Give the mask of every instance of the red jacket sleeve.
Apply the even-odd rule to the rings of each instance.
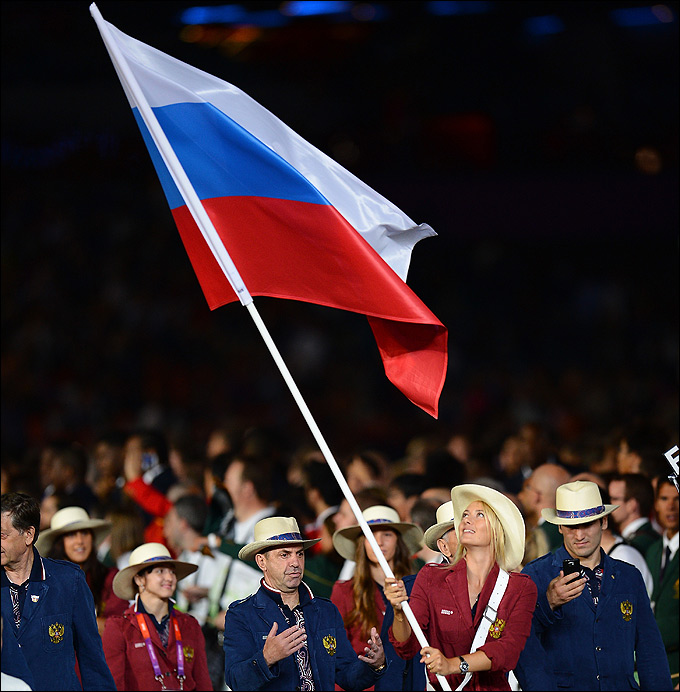
[[[120,617],[111,617],[107,621],[102,637],[103,648],[107,664],[114,679],[117,691],[123,691],[127,690],[125,673],[126,667],[126,643],[123,628],[125,624],[124,618]]]
[[[142,509],[156,517],[164,517],[172,507],[172,503],[167,498],[164,494],[146,482],[141,477],[132,481],[128,481],[124,486],[124,492],[139,505]]]

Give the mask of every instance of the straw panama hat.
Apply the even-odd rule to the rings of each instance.
[[[475,484],[463,484],[453,488],[451,494],[454,512],[454,519],[457,529],[460,529],[463,513],[472,502],[479,501],[484,502],[492,508],[497,516],[504,530],[505,535],[506,555],[508,569],[512,570],[520,565],[524,555],[525,545],[525,525],[520,511],[513,501],[500,492],[489,487]]]
[[[436,512],[436,523],[427,529],[424,534],[424,542],[427,547],[434,551],[441,552],[437,545],[437,541],[444,536],[444,534],[455,527],[455,523],[453,519],[453,505],[452,501],[448,501],[440,506]]]
[[[574,481],[558,486],[556,493],[556,509],[544,508],[541,513],[545,520],[555,525],[574,525],[586,523],[605,516],[617,509],[618,505],[603,504],[599,488],[596,483],[589,481]]]
[[[95,546],[99,544],[111,530],[111,522],[101,519],[91,519],[84,508],[74,506],[63,508],[55,513],[51,519],[50,528],[40,533],[35,546],[42,555],[47,554],[58,537],[71,532],[88,529],[94,531],[94,540]]]
[[[131,552],[129,560],[129,566],[119,571],[113,579],[113,590],[116,596],[124,600],[133,600],[137,594],[137,590],[133,580],[134,576],[146,568],[169,564],[174,566],[178,581],[198,570],[198,565],[173,559],[167,547],[162,544],[153,542],[143,544]]]
[[[363,511],[362,515],[369,527],[395,530],[400,534],[406,546],[410,556],[418,552],[422,547],[423,532],[416,524],[401,522],[399,515],[392,507],[377,505],[368,508]],[[333,536],[333,543],[336,550],[342,557],[351,561],[355,560],[357,539],[364,534],[359,524],[336,530]]]
[[[274,516],[265,518],[257,522],[254,529],[254,541],[241,548],[237,556],[242,560],[252,560],[256,554],[262,551],[290,544],[301,544],[305,550],[322,539],[304,539],[301,533],[295,517],[282,517]]]

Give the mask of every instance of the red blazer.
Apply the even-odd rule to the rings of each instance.
[[[136,619],[136,612],[134,606],[127,609],[123,616],[113,616],[108,619],[102,639],[105,657],[119,691],[130,690],[160,690],[161,686],[155,678],[152,664]],[[207,666],[204,636],[197,620],[192,616],[173,609],[180,629],[184,651],[186,680],[182,689],[189,691],[213,689]],[[147,622],[150,634],[167,689],[172,690],[180,690],[176,665],[177,661],[174,628],[170,624],[168,646],[164,649],[154,625]]]
[[[430,646],[437,648],[448,658],[470,653],[471,646],[496,581],[498,566],[494,565],[481,591],[473,623],[469,601],[465,560],[461,560],[453,567],[428,564],[421,569],[416,578],[409,601],[412,610]],[[497,639],[487,634],[486,643],[478,648],[492,661],[491,671],[474,673],[465,690],[511,690],[505,674],[514,668],[529,635],[537,598],[537,587],[527,575],[513,572],[498,610],[497,623],[503,627]],[[421,648],[414,634],[404,642],[397,642],[390,627],[388,636],[399,656],[406,659],[418,652]],[[463,679],[463,675],[446,676],[451,688],[456,689]],[[434,689],[441,689],[435,675],[428,674]]]
[[[113,579],[119,570],[115,567],[111,567],[108,572],[106,578],[102,591],[102,611],[97,613],[98,617],[102,617],[107,618],[114,615],[123,615],[129,606],[128,601],[118,598],[113,591]],[[90,587],[90,579],[89,574],[85,574],[89,585]]]
[[[330,600],[335,604],[344,620],[345,616],[354,608],[353,580],[338,581],[334,584]],[[350,629],[346,629],[350,644],[357,654],[364,654],[364,649],[367,645],[367,637],[362,637],[359,625],[355,624]],[[377,627],[378,633],[381,630],[385,612],[384,603],[379,588],[376,583],[374,590],[374,597],[376,605],[381,607],[377,607],[377,616],[378,622]]]

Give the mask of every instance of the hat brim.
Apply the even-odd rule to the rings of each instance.
[[[454,521],[459,530],[461,524],[462,514],[472,502],[483,501],[493,509],[504,530],[505,536],[506,558],[506,569],[511,570],[515,569],[521,564],[524,554],[526,537],[524,520],[517,505],[502,493],[489,487],[475,484],[463,484],[452,489],[451,494],[454,512]]]
[[[97,547],[111,531],[112,525],[110,521],[98,519],[88,519],[90,520],[79,521],[57,529],[46,529],[40,533],[36,542],[36,548],[41,555],[46,555],[51,549],[55,541],[60,536],[78,531],[87,530],[92,530],[94,534],[94,543]]]
[[[558,517],[556,513],[556,509],[550,508],[545,508],[540,511],[544,519],[550,523],[556,525],[566,525],[568,526],[589,523],[595,520],[611,514],[620,505],[604,505],[605,510],[603,512],[596,515],[586,517],[566,518]]]
[[[169,559],[165,560],[155,560],[152,562],[145,562],[129,566],[119,571],[115,576],[112,584],[115,595],[124,600],[133,600],[137,594],[137,590],[133,580],[134,576],[145,569],[171,564],[174,567],[178,581],[197,571],[198,566],[192,563]]]
[[[422,542],[423,534],[421,529],[414,524],[398,522],[386,522],[377,524],[370,525],[368,527],[383,530],[394,530],[400,534],[407,548],[410,557],[423,548]],[[336,550],[343,558],[351,561],[355,560],[356,552],[357,540],[363,533],[360,525],[354,525],[336,531],[333,535],[333,543]]]
[[[438,523],[430,527],[425,531],[423,539],[424,543],[430,549],[437,552],[441,552],[437,544],[438,540],[444,536],[449,531],[455,527],[455,522],[451,519],[450,521]]]
[[[292,540],[279,540],[273,541],[269,540],[255,541],[242,547],[239,551],[238,556],[240,560],[253,560],[256,554],[266,550],[283,546],[302,545],[303,550],[306,550],[313,545],[321,541],[321,537],[316,539]]]

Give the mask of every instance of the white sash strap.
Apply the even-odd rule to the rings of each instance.
[[[509,581],[509,574],[500,568],[494,588],[484,612],[479,626],[472,643],[470,653],[474,653],[478,648],[484,644],[487,638],[490,627],[496,622],[498,608],[505,592]],[[467,672],[462,682],[456,689],[457,692],[463,689],[472,677],[472,672]]]

